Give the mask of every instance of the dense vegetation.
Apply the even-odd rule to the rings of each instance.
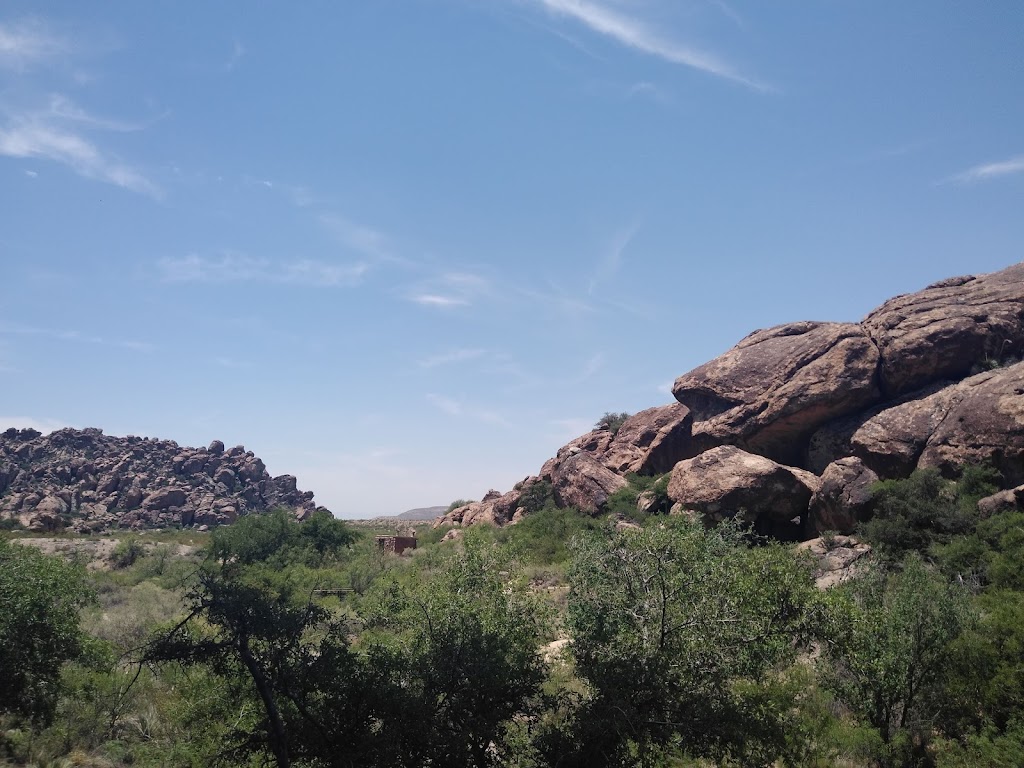
[[[876,553],[859,577],[824,593],[814,588],[813,565],[782,544],[761,540],[732,523],[712,529],[664,512],[664,479],[636,478],[611,501],[611,515],[599,521],[555,506],[543,486],[529,499],[532,515],[504,530],[478,526],[442,543],[443,529],[425,531],[413,556],[386,555],[370,537],[325,515],[297,525],[286,512],[250,517],[201,537],[184,532],[122,537],[100,570],[41,554],[22,542],[0,542],[0,758],[17,765],[134,766],[594,766],[1017,766],[1024,762],[1024,514],[1010,511],[981,519],[976,503],[996,478],[988,471],[968,468],[957,483],[929,471],[876,487],[873,519],[863,528]]]

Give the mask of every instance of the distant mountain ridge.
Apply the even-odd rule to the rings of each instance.
[[[447,510],[447,505],[442,506],[434,506],[412,509],[397,515],[397,519],[406,520],[421,521],[432,520],[444,514]]]

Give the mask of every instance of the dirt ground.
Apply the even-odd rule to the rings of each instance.
[[[95,538],[70,538],[20,537],[12,540],[17,543],[35,548],[47,555],[60,555],[70,560],[84,561],[88,570],[111,570],[111,556],[122,538],[112,536]],[[195,552],[198,548],[183,544],[169,544],[180,558]],[[143,542],[143,546],[148,550],[158,546],[157,542]]]

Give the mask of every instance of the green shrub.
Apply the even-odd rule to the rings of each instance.
[[[498,542],[504,544],[513,550],[524,563],[532,565],[548,565],[567,562],[569,555],[567,545],[572,538],[581,533],[600,530],[601,524],[572,507],[559,509],[549,506],[524,518],[516,524],[499,529],[494,534]]]
[[[595,423],[594,428],[600,430],[609,430],[614,436],[626,420],[630,417],[630,413],[622,412],[617,413],[613,412],[607,412]]]
[[[519,506],[525,509],[528,514],[533,514],[545,508],[554,506],[554,498],[553,487],[550,481],[544,480],[540,480],[525,488],[521,494],[519,501]]]
[[[667,514],[671,508],[672,502],[668,495],[669,474],[657,476],[643,476],[631,473],[626,476],[627,484],[610,495],[606,503],[606,512],[635,520],[642,521],[651,515]],[[638,504],[643,494],[648,494],[650,503],[643,512],[639,509]]]
[[[146,553],[144,545],[137,538],[127,538],[121,540],[112,551],[109,559],[112,567],[119,570],[127,568],[135,564],[140,558],[144,557]]]
[[[985,487],[978,472],[965,470],[964,488],[970,491],[970,495],[965,494],[956,482],[944,479],[936,469],[915,470],[907,479],[885,481],[875,484],[870,505],[871,519],[862,525],[862,533],[874,545],[879,555],[886,561],[898,562],[909,552],[927,554],[932,547],[950,542],[954,536],[970,534],[979,521],[974,494]]]

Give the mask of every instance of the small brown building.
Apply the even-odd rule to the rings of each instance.
[[[384,552],[400,555],[407,550],[416,549],[417,545],[417,539],[413,536],[379,536],[375,537],[376,545]]]

